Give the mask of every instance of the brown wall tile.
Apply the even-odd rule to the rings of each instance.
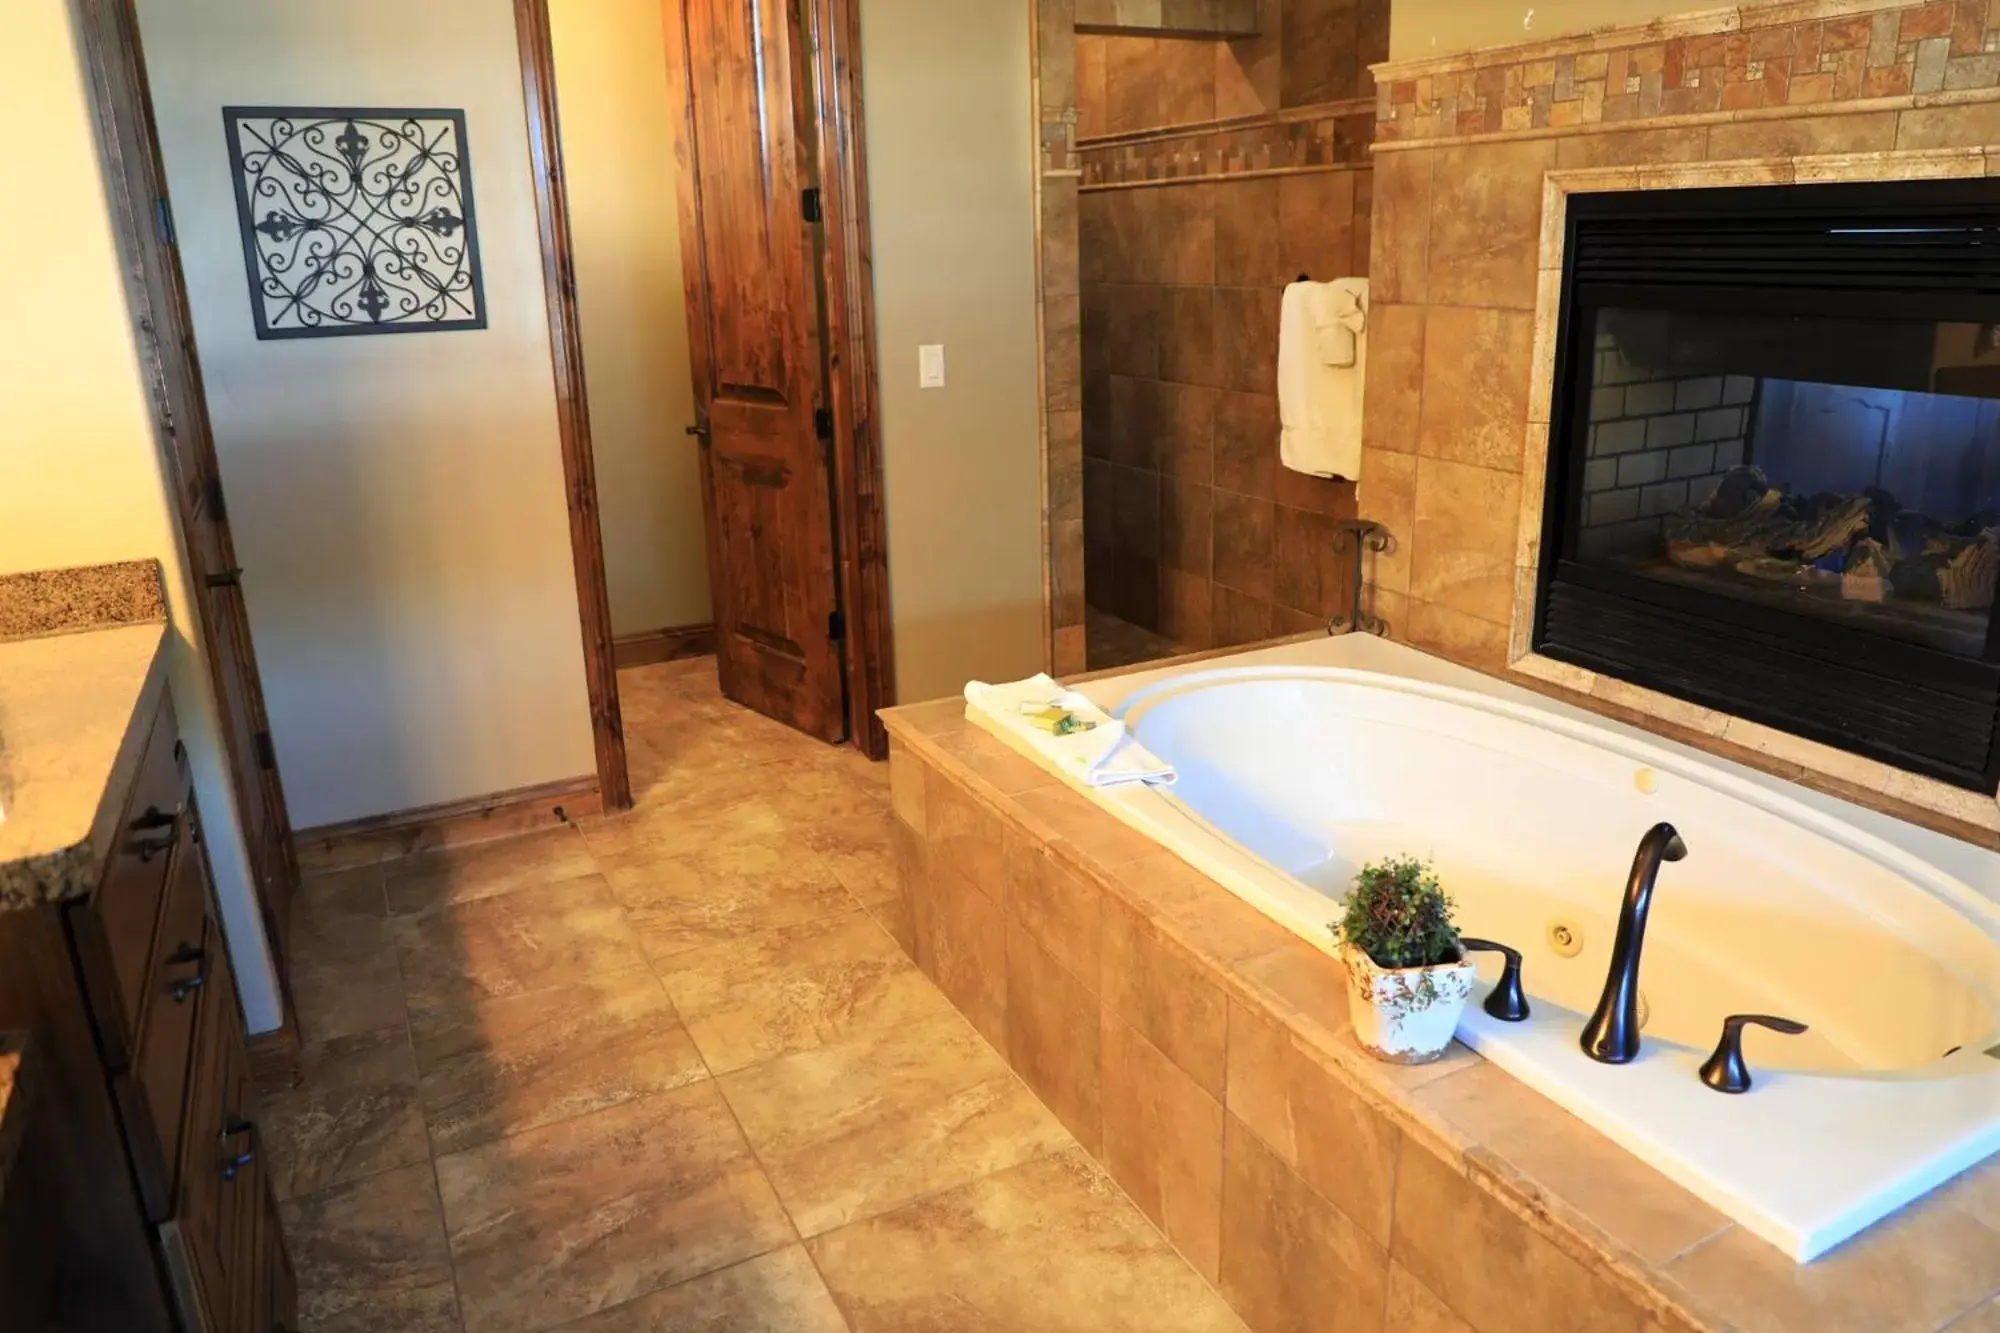
[[[1215,492],[1205,485],[1171,481],[1162,493],[1162,562],[1168,569],[1197,577],[1206,583],[1211,575],[1212,501]],[[1177,642],[1186,642],[1163,628]]]
[[[1243,393],[1224,392],[1218,397],[1214,444],[1214,485],[1219,488],[1254,497],[1271,498],[1279,451],[1281,424],[1274,392]]]
[[[1388,1257],[1359,1227],[1305,1184],[1232,1115],[1225,1127],[1224,1190],[1220,1290],[1249,1325],[1261,1333],[1372,1333],[1381,1329]],[[1499,1300],[1497,1285],[1487,1295]]]
[[[1032,871],[1011,883],[1007,907],[1010,918],[1075,978],[1094,989],[1099,971],[1100,943],[1100,889],[1093,882],[1062,865],[1044,849],[1026,849],[1023,857]]]
[[[1012,925],[1006,935],[1007,1010],[1005,1051],[1016,1072],[1092,1155],[1101,1154],[1099,1005],[1093,993],[1036,944],[1023,927]]]
[[[1162,381],[1158,388],[1158,408],[1160,439],[1158,467],[1168,477],[1205,486],[1210,484],[1213,471],[1213,443],[1218,392],[1210,388]]]
[[[1265,602],[1271,600],[1275,580],[1274,561],[1275,506],[1270,502],[1223,491],[1215,492],[1213,576],[1217,582]]]
[[[975,888],[998,905],[1005,902],[1008,883],[1025,873],[1018,839],[989,808],[952,781],[928,781],[926,791],[927,830],[937,864],[953,866]]]
[[[1428,298],[1434,305],[1496,306],[1532,311],[1535,303],[1540,223],[1544,177],[1556,160],[1556,143],[1551,140],[1527,140],[1438,149],[1430,234]],[[1397,292],[1387,299],[1408,299]]]
[[[1286,107],[1357,97],[1362,62],[1358,48],[1359,21],[1353,0],[1284,0],[1282,12],[1283,44],[1281,79],[1281,102]]]
[[[1109,339],[1108,358],[1111,373],[1153,379],[1160,374],[1162,330],[1165,317],[1162,288],[1141,285],[1114,285],[1108,288]]]
[[[1384,1115],[1358,1098],[1341,1078],[1295,1044],[1288,1029],[1234,1001],[1230,1004],[1227,1103],[1230,1114],[1251,1130],[1288,1165],[1383,1248],[1390,1242],[1398,1158],[1403,1148],[1400,1132]]]
[[[1474,1333],[1472,1326],[1459,1317],[1435,1294],[1421,1284],[1400,1264],[1393,1261],[1389,1264],[1384,1327],[1397,1333]]]
[[[1216,44],[1215,108],[1218,119],[1277,111],[1279,104],[1282,45],[1281,0],[1259,0],[1259,30],[1256,36]]]
[[[1216,183],[1213,188],[1215,231],[1215,276],[1218,284],[1234,286],[1270,285],[1284,282],[1279,215],[1279,182],[1274,178],[1252,178],[1238,182]]]
[[[1376,154],[1373,171],[1372,252],[1369,261],[1372,300],[1377,303],[1423,304],[1429,295],[1429,253],[1434,169],[1439,157],[1437,150],[1410,150]]]
[[[1159,445],[1161,433],[1161,396],[1158,382],[1149,378],[1113,374],[1109,379],[1107,405],[1108,427],[1104,434],[1106,449],[1105,458],[1124,467],[1155,471],[1159,468]]]
[[[1486,1193],[1426,1151],[1405,1153],[1398,1176],[1392,1255],[1418,1282],[1442,1298],[1453,1310],[1478,1316],[1482,1333],[1594,1333],[1641,1329],[1643,1316],[1635,1306]]]
[[[2000,143],[2000,101],[1973,104],[1910,109],[1900,113],[1895,147],[1900,150],[1939,148]]]
[[[1219,288],[1214,289],[1214,379],[1204,381],[1222,388],[1242,392],[1275,394],[1278,327],[1282,292],[1280,288]]]
[[[1279,505],[1274,512],[1274,585],[1271,599],[1277,608],[1296,612],[1320,624],[1337,611],[1344,613],[1349,596],[1350,557],[1335,553],[1334,536],[1337,520],[1326,514]]]
[[[1125,191],[1135,212],[1134,252],[1137,260],[1133,277],[1140,282],[1186,285],[1210,285],[1216,281],[1213,199],[1209,185],[1190,185]]]
[[[1273,497],[1278,505],[1338,519],[1352,518],[1356,514],[1354,495],[1355,483],[1343,478],[1318,476],[1291,470],[1280,465],[1274,473]]]
[[[1282,177],[1279,182],[1277,227],[1282,249],[1282,275],[1274,280],[1285,284],[1305,273],[1317,282],[1367,273],[1366,253],[1357,258],[1354,249],[1355,194],[1357,178],[1368,173],[1343,170]]]
[[[1076,133],[1079,138],[1097,137],[1111,132],[1108,119],[1107,48],[1111,38],[1078,33],[1075,39],[1075,92],[1078,115]]]
[[[890,788],[892,812],[901,821],[921,834],[925,829],[926,767],[922,760],[911,755],[904,746],[892,739],[890,743]]]
[[[1660,163],[1685,163],[1703,161],[1709,130],[1705,125],[1685,128],[1640,130],[1567,136],[1558,140],[1557,166],[1566,169]]]
[[[1103,1159],[1111,1175],[1199,1272],[1212,1282],[1218,1277],[1224,1116],[1220,1105],[1152,1044],[1107,1009],[1101,1018]]]
[[[1212,1096],[1221,1097],[1224,1085],[1227,1012],[1224,998],[1191,956],[1121,901],[1106,899],[1103,913],[1102,992],[1106,1006],[1139,1031]]]
[[[1426,456],[1490,468],[1519,471],[1528,415],[1535,317],[1528,311],[1459,308],[1434,304],[1427,311],[1423,359],[1424,377],[1418,451]]]
[[[1007,986],[1009,977],[1005,912],[999,902],[976,890],[960,872],[961,864],[933,845],[927,895],[923,896],[917,922],[919,964],[951,1001],[997,1049],[1007,1050]]]
[[[1211,599],[1212,639],[1214,646],[1230,646],[1257,642],[1274,636],[1272,608],[1269,603],[1217,583],[1211,585]]]
[[[1221,293],[1230,290],[1204,286],[1160,288],[1160,378],[1186,385],[1217,386],[1223,382],[1220,377],[1221,342],[1236,335],[1221,323]]]
[[[1206,572],[1197,574],[1165,567],[1162,572],[1161,601],[1161,633],[1190,650],[1201,650],[1212,646],[1212,582]]]
[[[1511,622],[1521,481],[1517,474],[1431,458],[1418,459],[1411,590],[1412,596],[1502,625]]]
[[[1508,665],[1509,635],[1508,625],[1473,616],[1438,604],[1417,600],[1413,592],[1407,614],[1407,642],[1466,665],[1493,673],[1504,671]]]
[[[891,849],[895,867],[896,893],[873,907],[875,916],[892,935],[908,957],[922,965],[924,960],[919,940],[919,901],[923,903],[927,921],[930,871],[928,860],[929,847],[922,833],[898,818],[891,823]]]
[[[1715,125],[1708,131],[1707,159],[1719,160],[1887,151],[1896,146],[1898,113],[1887,111],[1862,114],[1825,115],[1796,119],[1757,120]]]
[[[1418,461],[1414,455],[1372,451],[1364,455],[1363,476],[1358,486],[1359,514],[1388,528],[1392,541],[1389,551],[1370,555],[1369,581],[1374,587],[1400,594],[1408,593],[1415,538],[1415,504]]]
[[[1425,360],[1426,307],[1377,302],[1370,312],[1363,426],[1365,448],[1414,453],[1418,448]]]

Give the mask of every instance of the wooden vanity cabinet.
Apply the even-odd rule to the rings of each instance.
[[[183,1333],[270,1333],[296,1328],[296,1298],[262,1154],[243,1020],[200,832],[200,821],[170,703],[162,699],[108,869],[97,892],[63,906],[64,921],[144,1216],[153,1229],[158,1264]]]

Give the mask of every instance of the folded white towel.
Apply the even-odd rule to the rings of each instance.
[[[1044,673],[1025,680],[997,685],[974,681],[966,684],[967,718],[1050,764],[1062,775],[1090,787],[1108,787],[1133,783],[1168,786],[1177,780],[1177,772],[1132,739],[1121,721],[1112,718],[1084,695],[1067,690]],[[1041,707],[1054,705],[1069,710],[1078,720],[1095,722],[1095,727],[1057,737],[1031,723],[1023,713],[1024,706]]]
[[[1285,289],[1281,312],[1277,384],[1282,427],[1280,454],[1285,467],[1307,474],[1358,479],[1361,464],[1362,408],[1366,364],[1368,279],[1349,278],[1330,283],[1294,283]],[[1347,338],[1352,338],[1353,356],[1346,359]]]

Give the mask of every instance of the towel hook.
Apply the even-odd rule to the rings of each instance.
[[[1388,627],[1385,621],[1363,610],[1362,597],[1366,584],[1365,569],[1367,552],[1385,553],[1392,548],[1391,534],[1380,524],[1369,520],[1355,519],[1337,523],[1331,545],[1336,554],[1346,549],[1348,538],[1352,537],[1355,555],[1351,581],[1350,616],[1334,615],[1329,622],[1329,635],[1337,635],[1358,631],[1380,636],[1387,633]]]

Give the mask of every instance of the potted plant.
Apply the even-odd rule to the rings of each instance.
[[[1362,1046],[1378,1058],[1399,1064],[1419,1064],[1440,1058],[1452,1040],[1457,1022],[1471,991],[1475,973],[1452,922],[1452,904],[1429,863],[1413,857],[1396,857],[1363,866],[1346,901],[1343,918],[1332,926],[1349,973],[1349,997],[1353,1029]]]

